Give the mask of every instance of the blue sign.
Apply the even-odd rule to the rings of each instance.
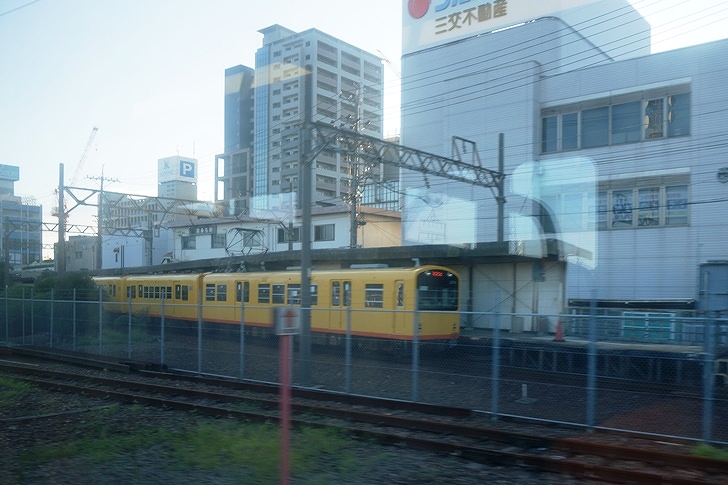
[[[180,176],[187,178],[195,178],[195,166],[193,162],[181,160],[180,163]]]
[[[0,164],[0,179],[8,180],[13,181],[19,181],[19,167],[15,166]]]

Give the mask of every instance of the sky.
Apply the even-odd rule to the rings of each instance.
[[[157,159],[175,155],[198,158],[198,197],[203,200],[214,199],[214,157],[223,151],[223,107],[224,69],[240,64],[254,67],[255,51],[263,45],[259,30],[277,23],[296,32],[315,28],[385,59],[385,96],[384,129],[386,136],[399,132],[399,67],[401,55],[402,3],[394,0],[279,0],[270,2],[249,0],[0,0],[0,164],[20,166],[20,180],[15,183],[15,195],[34,198],[34,203],[43,206],[43,222],[52,222],[61,163],[66,185],[98,189],[103,176],[105,190],[143,195],[157,195]],[[728,0],[635,0],[631,2],[652,26],[653,53],[728,37]],[[94,209],[79,209],[70,215],[70,223],[95,225]]]

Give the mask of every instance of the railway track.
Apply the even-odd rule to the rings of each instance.
[[[703,484],[728,483],[728,462],[700,458],[681,453],[663,451],[630,442],[611,443],[596,434],[584,434],[573,429],[542,428],[531,426],[527,429],[491,422],[485,415],[474,415],[466,409],[331,393],[295,388],[292,393],[292,425],[336,427],[353,435],[387,444],[447,453],[481,463],[527,467],[606,483],[675,484]],[[208,415],[232,417],[245,420],[272,421],[278,418],[278,387],[272,384],[215,379],[147,370],[145,365],[121,364],[109,375],[109,361],[97,362],[105,371],[79,371],[77,365],[94,365],[90,362],[70,362],[66,354],[64,366],[47,360],[38,361],[6,359],[0,363],[0,372],[43,388],[153,406],[161,406]]]

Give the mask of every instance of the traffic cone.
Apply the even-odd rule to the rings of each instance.
[[[558,342],[562,342],[564,341],[563,334],[562,325],[560,320],[559,319],[556,328],[556,332],[553,341]]]

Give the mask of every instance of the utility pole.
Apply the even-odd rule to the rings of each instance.
[[[103,226],[102,224],[104,213],[103,207],[104,201],[104,181],[106,180],[118,182],[118,179],[109,179],[104,177],[104,168],[102,164],[102,171],[100,177],[89,177],[91,180],[100,180],[100,186],[99,197],[97,207],[97,240],[96,244],[97,248],[96,253],[96,269],[102,269],[102,264],[103,260],[102,255],[102,230]]]
[[[360,144],[357,140],[355,148],[354,155],[350,168],[351,174],[350,188],[349,186],[350,194],[349,198],[350,204],[350,248],[356,248],[358,244],[358,229],[359,225],[358,210],[360,203],[359,187],[360,183]],[[362,128],[361,120],[362,114],[363,95],[361,85],[357,84],[356,92],[351,96],[355,98],[356,106],[356,118],[353,127],[354,132],[360,133]]]
[[[58,200],[58,207],[57,211],[58,215],[58,239],[56,255],[56,269],[59,274],[65,273],[66,269],[66,255],[65,234],[66,212],[64,204],[64,196],[65,192],[64,181],[64,164],[60,162],[59,175]]]
[[[301,334],[300,349],[302,366],[301,371],[302,383],[307,386],[311,384],[312,373],[311,366],[312,347],[311,336],[311,319],[310,310],[312,299],[310,283],[311,275],[311,206],[313,201],[312,192],[312,171],[313,161],[319,152],[311,153],[311,144],[308,126],[311,122],[313,105],[312,65],[306,65],[305,74],[302,79],[304,83],[304,128],[301,133],[299,150],[301,175],[299,182],[301,197],[301,213],[302,217],[301,234]]]

